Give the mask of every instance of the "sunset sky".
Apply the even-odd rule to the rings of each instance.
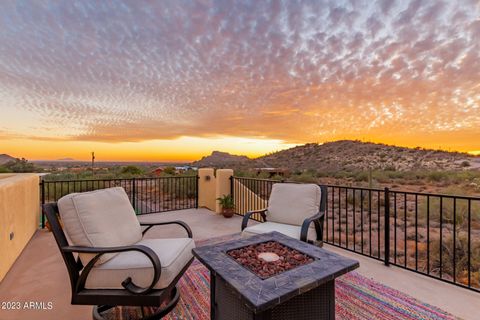
[[[343,139],[357,139],[412,147],[419,146],[480,153],[480,1],[464,1],[225,1],[14,1],[0,1],[0,152],[29,159],[88,158],[94,150],[98,160],[194,160],[214,150],[255,156],[309,142],[322,142]]]

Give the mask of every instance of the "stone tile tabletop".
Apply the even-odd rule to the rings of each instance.
[[[243,300],[250,309],[256,313],[264,311],[284,302],[296,296],[319,286],[359,267],[358,261],[344,257],[321,248],[300,241],[277,232],[271,232],[243,239],[229,241],[214,245],[199,247],[192,250],[195,257],[207,267],[213,276],[221,277],[231,288],[233,293]],[[313,258],[314,261],[263,280],[259,277],[226,254],[228,251],[249,245],[269,241],[276,241],[286,246],[297,250]]]

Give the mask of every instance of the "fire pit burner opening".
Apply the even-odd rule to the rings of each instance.
[[[265,279],[300,266],[313,262],[315,260],[307,255],[295,249],[286,246],[276,241],[268,241],[231,250],[226,253],[238,263],[250,270],[260,278]]]
[[[274,262],[279,260],[281,258],[276,253],[272,252],[261,252],[263,253],[259,253],[257,257],[267,262]]]

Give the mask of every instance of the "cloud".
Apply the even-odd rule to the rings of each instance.
[[[412,0],[344,3],[335,1],[298,2],[214,1],[114,2],[83,1],[77,5],[55,1],[19,3],[5,1],[0,4],[0,106],[3,115],[0,124],[9,132],[0,137],[33,136],[37,139],[57,139],[118,142],[176,138],[182,136],[212,136],[221,135],[265,137],[293,142],[322,141],[344,136],[378,135],[388,137],[395,131],[420,135],[438,132],[439,141],[448,131],[480,132],[480,57],[478,7],[472,2],[427,2]]]

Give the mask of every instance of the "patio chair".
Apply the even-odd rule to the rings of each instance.
[[[103,319],[102,313],[115,306],[141,306],[142,315],[145,307],[157,307],[155,312],[143,319],[159,319],[169,313],[179,301],[179,292],[176,285],[193,260],[192,250],[195,246],[190,228],[182,221],[150,223],[140,223],[123,188],[116,187],[88,192],[70,194],[53,203],[44,204],[43,208],[68,271],[72,293],[71,303],[75,305],[93,305],[93,319]],[[165,239],[143,239],[143,236],[152,226],[175,224],[185,228],[188,238]],[[76,260],[73,253],[78,253]]]
[[[323,226],[325,210],[327,190],[326,186],[320,186],[313,184],[277,183],[272,186],[272,188],[267,209],[247,212],[243,219],[241,228],[243,237],[275,231],[279,232],[302,241],[321,246],[323,237]],[[247,227],[249,219],[255,214],[262,216],[263,222],[252,226]]]

